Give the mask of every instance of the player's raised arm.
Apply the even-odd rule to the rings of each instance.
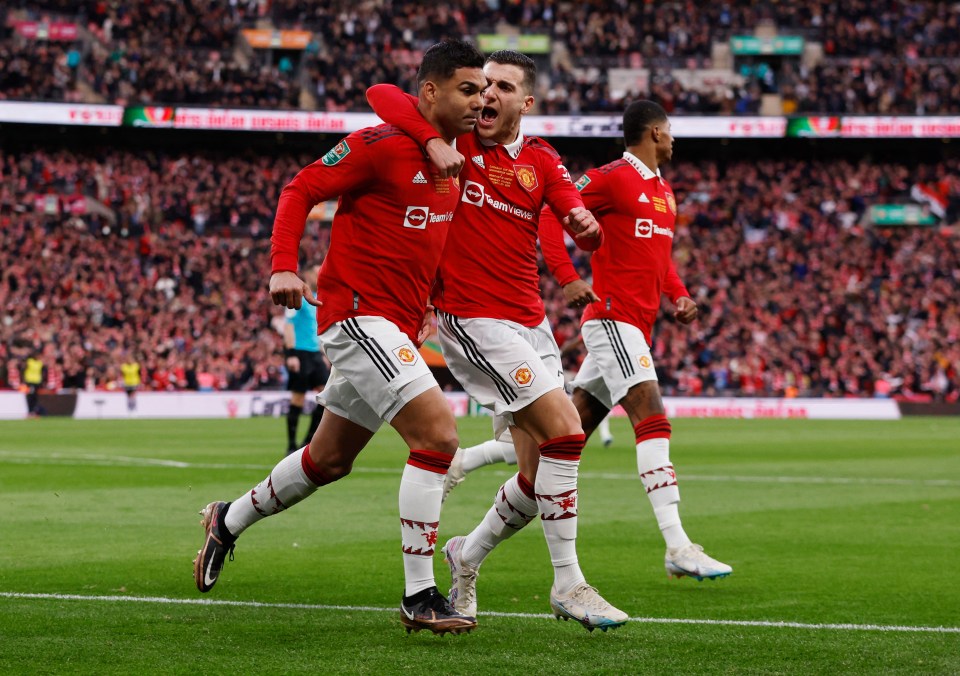
[[[431,161],[437,168],[441,179],[459,175],[465,161],[463,156],[452,146],[442,139],[437,131],[421,114],[418,108],[419,99],[404,92],[394,85],[381,84],[369,87],[366,93],[368,102],[379,117],[389,124],[396,126],[415,139],[424,147]]]

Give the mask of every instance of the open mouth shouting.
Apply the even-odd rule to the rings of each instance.
[[[489,106],[484,106],[481,112],[479,122],[479,127],[483,129],[489,129],[493,127],[499,115],[498,111]]]

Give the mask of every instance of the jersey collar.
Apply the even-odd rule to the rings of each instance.
[[[660,171],[653,172],[647,165],[634,155],[628,151],[623,152],[623,158],[635,168],[644,180],[652,179],[655,176],[660,177]]]
[[[518,133],[517,139],[513,142],[502,146],[512,159],[517,160],[523,145],[524,137],[522,133]],[[481,139],[480,141],[483,146],[488,147],[493,147],[500,144],[492,141]]]

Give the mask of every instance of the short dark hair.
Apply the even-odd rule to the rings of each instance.
[[[523,70],[523,86],[528,94],[532,94],[535,90],[537,75],[537,67],[533,59],[516,50],[498,50],[489,55],[486,61],[506,65],[512,65],[517,66]]]
[[[422,86],[426,81],[433,79],[446,80],[453,76],[456,70],[460,68],[482,68],[484,64],[484,57],[472,44],[459,40],[448,40],[433,45],[424,53],[417,76],[418,86]]]
[[[644,131],[657,123],[666,121],[668,117],[664,108],[655,102],[646,100],[632,102],[626,109],[623,116],[623,132],[624,142],[627,147],[635,145],[641,141]]]

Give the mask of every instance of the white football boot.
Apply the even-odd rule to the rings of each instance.
[[[665,556],[665,568],[668,576],[679,578],[686,576],[692,577],[700,581],[704,579],[716,579],[729,576],[732,572],[732,567],[716,560],[704,553],[702,546],[692,543],[682,547],[673,549],[667,548]]]
[[[629,618],[627,614],[609,604],[598,592],[595,588],[584,582],[567,594],[563,595],[558,594],[555,588],[551,588],[550,603],[556,619],[573,620],[578,622],[591,632],[598,628],[605,631],[623,626]]]
[[[478,575],[478,569],[464,564],[461,557],[463,546],[466,540],[466,536],[457,536],[450,539],[442,549],[444,559],[449,566],[451,577],[451,586],[449,594],[450,603],[460,614],[476,618],[477,602],[476,583]]]

